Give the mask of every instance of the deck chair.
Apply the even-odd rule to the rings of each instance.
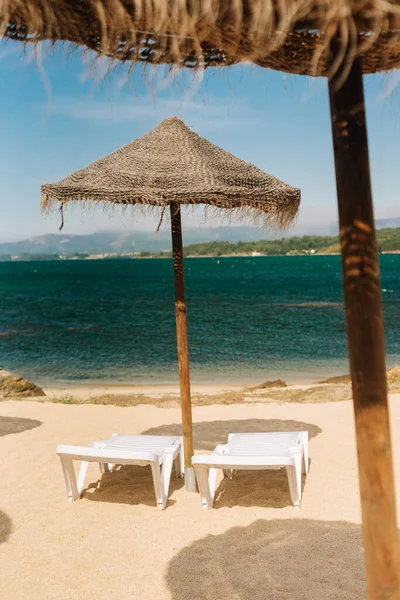
[[[207,509],[213,506],[217,480],[217,470],[221,469],[225,476],[233,477],[235,470],[261,470],[286,468],[291,499],[294,506],[300,507],[302,490],[301,486],[302,472],[308,473],[308,432],[303,430],[298,432],[256,433],[243,433],[229,434],[227,444],[217,446],[211,455],[195,455],[192,460],[197,479],[203,507]]]
[[[113,465],[128,465],[151,466],[155,494],[158,509],[162,510],[166,507],[168,496],[172,467],[175,466],[176,477],[183,477],[183,462],[182,437],[139,435],[129,435],[113,434],[109,439],[95,442],[89,447],[72,446],[62,445],[57,446],[56,453],[60,458],[68,496],[70,502],[78,500],[81,496],[89,462],[98,462],[102,473],[110,470]],[[76,477],[73,461],[82,461],[78,477]]]

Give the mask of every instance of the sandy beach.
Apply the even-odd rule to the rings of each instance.
[[[224,480],[219,487],[214,510],[202,511],[198,494],[185,493],[181,481],[173,479],[168,507],[161,513],[155,506],[149,468],[125,467],[101,476],[96,465],[90,465],[83,498],[74,504],[68,504],[58,457],[54,450],[58,443],[87,444],[96,439],[107,438],[112,432],[174,434],[180,431],[180,409],[142,405],[130,407],[80,405],[27,401],[3,401],[0,407],[1,490],[0,523],[1,598],[23,600],[80,600],[84,598],[134,600],[152,599],[165,600],[335,600],[359,600],[365,597],[356,457],[352,405],[348,401],[319,404],[287,403],[216,405],[195,407],[193,412],[196,451],[210,451],[232,431],[264,431],[307,428],[310,435],[311,470],[305,484],[301,510],[291,507],[285,474],[281,472],[242,472],[232,481]],[[393,432],[400,426],[400,396],[392,395],[391,402]],[[400,439],[394,438],[395,466],[400,465]],[[396,486],[400,489],[400,474],[397,470]]]

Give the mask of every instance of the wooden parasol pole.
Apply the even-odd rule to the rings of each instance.
[[[374,224],[362,74],[360,59],[357,58],[344,85],[338,90],[333,79],[329,84],[332,130],[338,199],[344,294],[355,419],[367,584],[369,600],[400,600],[399,553],[387,391],[383,324],[378,256]]]
[[[183,251],[181,217],[180,205],[176,202],[171,202],[170,206],[174,277],[176,323],[178,359],[180,383],[180,393],[182,417],[184,452],[185,476],[185,489],[192,492],[196,491],[196,484],[194,470],[192,466],[193,446],[192,418],[189,365],[188,352],[186,307],[185,296]]]

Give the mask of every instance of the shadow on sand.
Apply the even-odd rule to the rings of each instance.
[[[165,577],[171,594],[171,600],[209,600],[213,598],[221,600],[362,600],[366,597],[361,532],[361,527],[345,522],[329,522],[306,520],[258,520],[246,527],[235,527],[220,535],[210,535],[196,541],[179,552],[170,563]]]
[[[194,446],[197,451],[212,451],[218,443],[226,443],[229,433],[269,432],[290,431],[296,431],[301,430],[308,431],[310,439],[315,437],[323,431],[316,425],[308,423],[291,420],[267,419],[246,419],[242,420],[227,420],[198,422],[193,423]],[[143,434],[154,435],[182,435],[182,426],[180,423],[155,427],[142,432]]]
[[[83,490],[83,497],[93,501],[117,503],[118,504],[138,505],[141,504],[156,508],[156,502],[151,471],[150,467],[144,467],[129,465],[115,466],[111,472],[102,474],[97,482],[89,483],[87,487]],[[169,492],[168,506],[172,506],[176,502],[170,498],[173,493],[184,485],[183,479],[179,479],[172,473]]]
[[[15,417],[0,416],[0,437],[10,434],[20,433],[37,427],[43,424],[38,420],[25,418]]]
[[[12,522],[10,518],[2,511],[0,511],[0,544],[5,542],[9,539],[8,538],[12,531]]]
[[[285,469],[281,469],[277,471],[273,470],[257,471],[238,471],[233,479],[223,478],[220,474],[220,482],[216,491],[213,510],[219,509],[224,507],[228,508],[232,508],[236,506],[247,507],[284,508],[292,505],[289,491],[287,475]],[[306,479],[303,475],[302,484],[302,488],[307,485]]]

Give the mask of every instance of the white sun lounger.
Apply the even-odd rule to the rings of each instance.
[[[80,499],[89,462],[98,462],[101,472],[109,471],[112,465],[128,465],[151,466],[154,488],[156,497],[157,507],[161,510],[166,507],[168,497],[172,466],[175,465],[176,476],[181,477],[183,473],[182,437],[173,436],[129,435],[113,434],[108,440],[94,442],[90,447],[59,445],[56,451],[60,458],[69,500],[71,502]],[[73,463],[74,459],[82,462],[79,475],[77,480]]]
[[[217,479],[217,469],[222,469],[225,475],[232,477],[235,470],[260,470],[286,468],[291,499],[294,506],[300,506],[301,498],[301,480],[303,468],[306,474],[308,470],[308,431],[299,432],[253,433],[243,433],[229,434],[227,444],[217,446],[212,454],[194,456],[192,460],[198,482],[203,508],[207,509],[213,506]]]

